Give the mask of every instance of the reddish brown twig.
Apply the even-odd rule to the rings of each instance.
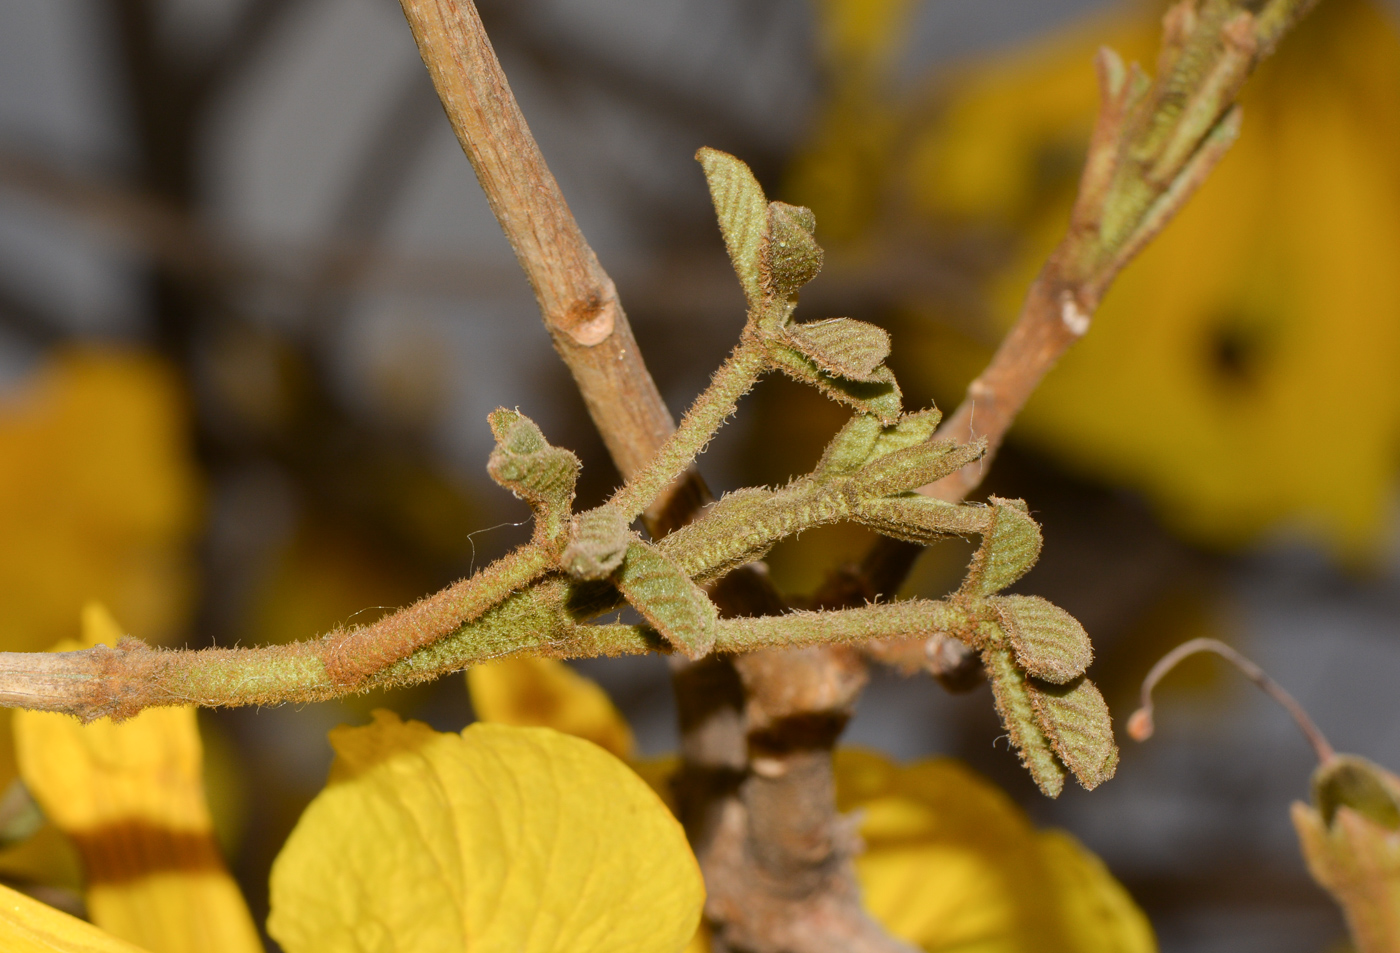
[[[1335,751],[1301,704],[1254,662],[1227,644],[1211,638],[1197,638],[1184,643],[1163,656],[1150,670],[1141,687],[1141,706],[1130,717],[1127,723],[1128,735],[1140,743],[1150,738],[1155,730],[1152,693],[1159,681],[1184,659],[1194,654],[1205,652],[1215,654],[1225,659],[1289,713],[1314,751],[1320,764],[1327,764],[1335,758]]]

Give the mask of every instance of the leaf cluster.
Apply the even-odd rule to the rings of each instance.
[[[846,317],[796,323],[797,291],[818,272],[822,259],[810,210],[767,200],[746,164],[724,153],[704,148],[697,156],[706,174],[727,250],[748,302],[748,316],[739,344],[652,463],[599,508],[571,513],[578,461],[571,453],[548,445],[538,428],[518,411],[497,410],[490,419],[498,442],[489,466],[492,477],[530,504],[537,517],[533,545],[547,552],[572,592],[558,601],[577,617],[628,603],[668,647],[697,659],[715,649],[724,624],[702,585],[764,555],[779,540],[817,526],[850,521],[897,539],[926,545],[949,536],[979,535],[982,540],[960,589],[945,602],[905,603],[895,617],[912,632],[951,634],[981,651],[1004,724],[1043,792],[1058,795],[1067,769],[1090,789],[1112,775],[1117,759],[1106,704],[1084,673],[1092,657],[1088,637],[1074,617],[1038,597],[1000,594],[1034,566],[1043,540],[1024,502],[993,498],[989,505],[948,503],[917,491],[979,460],[986,447],[979,442],[961,445],[936,437],[941,416],[936,407],[904,414],[898,385],[885,363],[891,346],[886,331]],[[683,528],[656,542],[645,539],[631,525],[645,506],[694,460],[743,395],[766,371],[781,371],[855,410],[851,420],[834,436],[814,470],[780,488],[748,488],[729,494]],[[794,613],[767,621],[781,643],[823,641],[860,622],[860,609],[839,613]],[[515,624],[532,624],[528,611]]]

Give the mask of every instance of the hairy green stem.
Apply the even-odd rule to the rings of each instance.
[[[729,416],[735,412],[739,400],[750,390],[766,368],[766,357],[762,343],[747,326],[740,342],[716,372],[710,384],[695,402],[675,430],[648,464],[619,490],[606,505],[621,512],[628,522],[638,517],[650,502],[657,497],[690,466]]]
[[[314,641],[250,649],[156,650],[130,639],[115,649],[104,647],[65,653],[0,653],[0,705],[65,712],[84,719],[128,717],[147,707],[187,704],[211,707],[322,701],[345,694],[345,686],[334,678],[325,661],[335,653],[334,635]],[[669,650],[653,630],[640,625],[586,624],[570,611],[571,587],[555,576],[514,595],[450,635],[363,679],[356,687],[361,690],[420,682],[480,663],[517,654],[575,657],[615,656]],[[744,652],[759,648],[829,644],[967,630],[976,623],[965,608],[942,602],[914,600],[831,612],[797,612],[775,617],[726,619],[719,622],[715,648],[718,652]]]

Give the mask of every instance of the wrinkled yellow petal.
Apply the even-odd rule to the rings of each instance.
[[[620,761],[598,747],[549,729],[475,723],[460,734],[444,734],[378,711],[371,726],[332,731],[337,757],[328,786],[309,806],[272,868],[270,933],[290,953],[423,953],[427,951],[510,951],[514,953],[679,953],[694,934],[704,894],[700,873],[679,825],[648,787]]]
[[[227,871],[215,843],[202,782],[202,753],[194,707],[150,709],[121,724],[104,719],[85,726],[69,716],[38,712],[17,712],[14,721],[16,749],[23,779],[51,822],[71,838],[83,859],[88,911],[96,924],[155,953],[255,953],[262,950],[255,927],[239,890]],[[90,605],[84,612],[84,645],[114,644],[122,633],[105,609]],[[69,642],[58,649],[83,647]]]
[[[900,767],[875,754],[846,749],[837,754],[838,803],[843,811],[862,811],[861,834],[868,847],[855,861],[867,909],[894,935],[924,949],[982,953],[1154,953],[1157,946],[1145,917],[1101,863],[1068,836],[1055,832],[1037,832],[1025,815],[999,790],[956,761],[941,759]]]
[[[549,727],[561,732],[590,740],[624,760],[632,758],[634,742],[630,728],[602,687],[556,659],[519,657],[471,667],[466,674],[474,710],[481,721],[518,726]]]
[[[139,948],[92,925],[0,884],[0,948],[7,953],[147,953]]]

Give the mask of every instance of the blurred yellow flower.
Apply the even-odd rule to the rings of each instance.
[[[629,760],[633,756],[634,740],[630,727],[618,712],[605,691],[593,681],[578,674],[570,667],[552,659],[520,657],[471,667],[466,674],[473,706],[478,718],[484,722],[523,726],[545,726],[595,743],[623,760]]]
[[[1092,478],[1132,486],[1148,493],[1169,525],[1202,542],[1233,547],[1280,525],[1323,541],[1346,558],[1366,557],[1381,543],[1398,467],[1394,448],[1400,424],[1400,268],[1400,41],[1392,17],[1367,0],[1337,0],[1319,5],[1245,87],[1242,137],[1180,217],[1127,269],[1109,293],[1090,333],[1046,380],[1018,422],[1015,434]],[[1031,279],[1063,232],[1097,103],[1091,58],[1105,42],[1150,69],[1155,61],[1159,7],[1149,3],[962,71],[941,103],[923,87],[905,94],[865,79],[858,86],[866,107],[851,105],[858,84],[837,82],[820,132],[793,168],[791,198],[812,206],[825,227],[828,211],[858,258],[862,222],[895,213],[927,227],[997,229],[1016,235],[1016,252],[984,291],[994,317],[978,343],[952,330],[986,319],[945,302],[905,301],[922,328],[900,351],[950,397],[981,367],[996,337],[1012,323]],[[898,209],[863,208],[898,198]],[[893,45],[906,31],[891,28],[885,34]]]
[[[185,403],[173,373],[157,358],[127,353],[69,351],[57,353],[15,388],[0,394],[0,604],[0,651],[41,651],[71,634],[74,619],[88,600],[101,599],[148,641],[166,640],[181,628],[192,596],[192,558],[188,548],[199,517],[200,487],[186,430]],[[0,788],[15,776],[9,710],[0,710]],[[32,851],[0,854],[0,869],[34,873]]]
[[[6,887],[0,885],[0,948],[7,953],[149,953],[133,945],[117,938],[95,926]]]
[[[332,731],[337,757],[328,785],[307,809],[272,868],[269,931],[288,953],[413,953],[431,950],[510,950],[522,953],[679,953],[694,933],[705,893],[700,872],[679,825],[656,796],[625,765],[599,747],[549,729],[476,724],[459,734],[443,733],[379,710],[372,725]]]
[[[1062,831],[1036,831],[1025,814],[1000,791],[957,762],[946,758],[899,767],[876,753],[846,749],[837,752],[837,797],[841,811],[858,813],[867,850],[856,859],[857,871],[867,908],[893,934],[926,950],[966,953],[1155,953],[1157,946],[1147,918],[1099,860]],[[523,698],[548,698],[527,708],[541,717],[535,724],[549,725],[548,714],[595,706],[600,688],[556,660],[537,659],[514,668],[510,682]],[[665,791],[675,759],[639,761],[633,767],[658,790]],[[478,701],[478,685],[498,682],[492,673],[469,682],[478,714],[487,719],[495,708]],[[702,931],[696,934],[688,953],[702,953],[709,948]],[[612,716],[625,729],[621,716],[609,706]]]
[[[261,953],[259,936],[239,889],[225,867],[214,838],[202,780],[202,751],[194,707],[151,708],[120,724],[105,718],[84,726],[71,716],[19,710],[13,721],[21,777],[52,823],[74,841],[82,858],[88,911],[95,924],[154,953]],[[105,609],[93,604],[83,611],[83,641],[60,643],[54,650],[64,651],[117,642],[123,633]]]

